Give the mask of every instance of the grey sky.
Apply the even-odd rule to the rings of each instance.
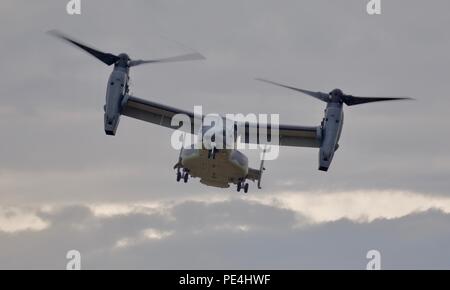
[[[0,108],[2,141],[0,147],[0,244],[0,268],[64,268],[66,250],[77,248],[85,253],[85,266],[92,268],[250,268],[364,268],[366,250],[374,248],[382,249],[384,265],[390,268],[448,268],[450,264],[449,237],[445,231],[449,216],[450,139],[447,135],[449,97],[448,68],[450,64],[449,1],[424,1],[412,0],[383,1],[383,15],[370,17],[365,12],[366,0],[334,1],[329,0],[287,1],[252,0],[244,1],[128,1],[82,1],[82,16],[68,16],[65,12],[66,1],[6,1],[1,4],[0,51],[2,55]],[[116,53],[125,52],[136,58],[163,57],[196,49],[206,56],[207,61],[147,66],[132,69],[132,93],[138,97],[192,110],[194,105],[203,105],[205,111],[223,113],[279,113],[282,124],[318,125],[325,105],[309,97],[255,81],[254,77],[264,77],[303,88],[326,91],[338,87],[351,94],[382,96],[412,96],[417,101],[384,103],[347,108],[343,137],[329,173],[317,171],[317,150],[304,148],[282,148],[279,160],[268,162],[261,192],[253,185],[247,198],[233,191],[204,187],[195,180],[186,185],[176,183],[172,168],[178,153],[170,147],[170,130],[123,117],[116,137],[104,136],[102,107],[110,69],[86,54],[44,33],[51,29],[58,29],[98,48]],[[252,165],[258,166],[257,152],[248,152]],[[159,232],[161,240],[152,239],[148,229]],[[140,210],[142,204],[153,204],[153,210]],[[116,250],[115,245],[121,241],[125,246]],[[94,213],[100,207],[105,215]]]

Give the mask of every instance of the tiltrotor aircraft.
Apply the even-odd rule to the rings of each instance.
[[[339,88],[327,93],[309,91],[261,79],[258,80],[277,85],[303,93],[327,103],[323,120],[319,126],[311,127],[292,125],[279,125],[277,136],[268,136],[271,130],[259,130],[261,124],[236,122],[232,127],[222,128],[213,134],[212,142],[215,136],[225,136],[232,135],[236,137],[240,128],[245,127],[240,142],[261,144],[268,140],[277,137],[279,146],[309,147],[319,148],[319,170],[327,171],[333,159],[334,153],[338,148],[344,120],[343,105],[353,106],[372,102],[409,99],[404,97],[396,98],[361,97],[344,94]],[[125,52],[117,55],[100,51],[75,40],[57,31],[50,31],[49,33],[70,43],[85,51],[109,66],[115,65],[109,78],[106,91],[106,103],[104,107],[104,130],[107,135],[115,135],[122,115],[173,129],[183,129],[182,124],[172,126],[172,118],[179,114],[183,114],[190,119],[190,124],[197,124],[196,120],[205,118],[193,113],[158,103],[142,99],[129,95],[129,74],[130,68],[138,65],[204,59],[199,53],[194,53],[166,58],[150,60],[132,60]],[[248,192],[249,186],[247,180],[256,181],[260,189],[262,174],[265,169],[263,157],[259,169],[250,168],[248,158],[241,152],[233,148],[217,149],[215,141],[209,144],[202,143],[201,148],[193,146],[181,149],[178,161],[175,165],[177,182],[182,180],[186,183],[190,177],[200,178],[200,182],[205,185],[223,188],[228,188],[231,184],[235,184],[238,191]],[[186,131],[191,134],[202,135],[211,131],[191,125]],[[250,138],[249,133],[254,127],[258,128],[254,139]]]

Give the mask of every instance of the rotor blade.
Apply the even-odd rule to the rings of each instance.
[[[130,67],[144,64],[157,63],[161,63],[178,62],[196,60],[201,60],[205,59],[205,57],[199,53],[191,53],[189,54],[182,55],[171,57],[158,59],[150,60],[134,60],[130,61]]]
[[[329,101],[329,94],[324,93],[320,92],[315,92],[302,89],[293,87],[278,83],[272,81],[259,78],[256,79],[256,80],[279,86],[286,88],[303,93],[310,96],[318,99],[322,101],[327,102]]]
[[[119,58],[118,56],[108,53],[102,52],[81,43],[72,39],[67,36],[56,30],[52,30],[48,32],[48,33],[54,36],[69,42],[81,49],[85,51],[98,59],[109,66],[115,63],[116,63]]]
[[[349,95],[343,95],[343,100],[346,105],[350,106],[368,103],[375,102],[385,101],[404,100],[413,100],[412,98],[404,97],[361,97]]]

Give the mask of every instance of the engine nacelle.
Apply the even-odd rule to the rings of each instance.
[[[120,122],[120,109],[118,108],[114,110],[107,110],[108,106],[106,105],[105,104],[104,124],[104,129],[106,134],[114,136],[116,133],[118,126]]]
[[[114,70],[111,74],[108,83],[107,91],[106,96],[106,103],[104,108],[105,112],[104,117],[104,127],[106,135],[115,135],[120,121],[120,117],[124,101],[126,97],[125,96],[128,79],[127,73],[119,70]]]
[[[344,119],[344,116],[341,104],[329,103],[325,112],[325,117],[322,124],[322,137],[323,135],[321,146],[319,152],[319,170],[323,171],[327,171],[334,157],[334,153],[337,149],[339,147],[338,142],[340,138],[341,133]]]

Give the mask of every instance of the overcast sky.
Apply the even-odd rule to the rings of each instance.
[[[65,11],[66,0],[2,0],[0,6],[1,95],[0,100],[0,268],[65,268],[67,251],[73,249],[81,251],[83,268],[224,269],[274,268],[279,269],[365,269],[367,250],[376,249],[382,253],[382,268],[450,268],[450,152],[449,122],[450,2],[442,0],[425,1],[413,0],[382,1],[382,16],[368,16],[364,0],[245,0],[137,1],[82,0],[82,16],[68,16]],[[338,87],[350,94],[369,96],[411,96],[416,101],[369,104],[345,109],[346,117],[340,146],[328,173],[318,171],[318,150],[307,148],[282,148],[278,160],[267,162],[262,191],[252,183],[248,195],[238,194],[235,190],[206,187],[192,179],[187,185],[177,183],[172,168],[179,155],[170,145],[171,130],[124,117],[114,138],[103,133],[103,109],[107,80],[111,69],[88,55],[46,34],[49,29],[58,29],[98,48],[113,53],[127,52],[133,58],[155,58],[190,52],[193,48],[206,56],[206,61],[136,67],[131,70],[131,93],[138,97],[189,110],[195,105],[203,105],[205,113],[278,113],[283,124],[319,125],[325,104],[301,94],[255,81],[257,76],[308,89],[328,91]],[[258,152],[247,152],[253,167],[258,167]]]

